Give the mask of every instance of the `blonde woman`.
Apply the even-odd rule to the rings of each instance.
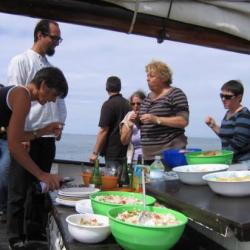
[[[161,155],[161,153],[164,149],[179,148],[185,148],[187,143],[187,139],[185,135],[185,128],[188,124],[189,120],[189,108],[187,98],[183,91],[181,89],[172,86],[172,72],[168,65],[160,61],[151,61],[146,67],[147,78],[148,86],[151,92],[149,94],[144,100],[140,108],[141,134],[141,142],[144,158],[149,165],[154,160],[154,156]]]

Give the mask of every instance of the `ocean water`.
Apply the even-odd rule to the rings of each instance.
[[[57,141],[56,159],[67,160],[82,161],[89,162],[89,156],[93,150],[94,144],[95,146],[96,135],[90,135],[68,134],[63,134],[62,138],[58,143]],[[201,138],[189,137],[188,140],[188,148],[200,148],[203,150],[216,150],[221,148],[220,140],[216,138]],[[101,157],[100,162],[105,162]]]

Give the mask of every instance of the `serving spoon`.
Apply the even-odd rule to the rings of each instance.
[[[144,168],[142,168],[142,183],[143,199],[143,210],[139,216],[139,219],[138,220],[140,224],[145,224],[151,219],[151,215],[146,211],[146,196],[145,181],[145,177]]]

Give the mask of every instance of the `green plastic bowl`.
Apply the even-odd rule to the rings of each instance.
[[[172,248],[178,241],[182,235],[186,224],[188,220],[186,216],[176,211],[170,209],[159,207],[147,206],[147,210],[163,214],[169,213],[175,215],[177,219],[181,222],[179,225],[171,226],[164,226],[158,227],[137,225],[129,223],[124,222],[116,219],[117,215],[125,211],[130,211],[136,209],[143,210],[143,205],[137,205],[133,206],[123,206],[114,208],[109,210],[108,215],[110,219],[111,232],[120,246],[126,250],[166,250]]]
[[[205,153],[210,151],[191,152],[186,154],[185,155],[187,162],[189,165],[194,164],[226,164],[228,165],[232,163],[233,155],[233,151],[225,150],[215,150],[216,152],[220,152],[220,154],[216,155],[210,155],[212,156],[206,155],[202,155]]]
[[[97,196],[104,195],[113,195],[130,197],[134,197],[142,200],[143,202],[143,195],[140,193],[129,192],[113,191],[102,191],[104,192],[100,192],[94,193],[90,195],[91,203],[93,210],[95,214],[107,215],[108,212],[111,208],[124,206],[124,204],[117,204],[105,202],[98,201],[95,199]],[[146,195],[146,205],[152,205],[154,204],[156,200],[154,197]]]

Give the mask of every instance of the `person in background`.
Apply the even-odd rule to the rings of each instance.
[[[249,169],[250,165],[250,111],[245,107],[241,104],[244,92],[244,88],[241,82],[236,80],[231,80],[222,85],[221,90],[220,96],[225,109],[228,109],[222,121],[220,127],[210,115],[205,119],[205,123],[219,136],[222,145],[222,149],[234,151],[233,162],[242,162],[246,161]]]
[[[7,139],[7,132],[5,127],[0,127],[0,209],[1,217],[0,222],[5,223],[7,218],[6,217],[7,206],[8,186],[8,179],[10,160],[10,156],[8,148]],[[2,84],[0,84],[0,89],[5,86]]]
[[[106,86],[106,90],[109,96],[109,99],[103,103],[100,116],[99,125],[100,129],[98,133],[95,145],[92,153],[90,156],[90,161],[95,161],[98,157],[98,155],[104,156],[105,160],[106,167],[115,168],[119,171],[119,169],[122,165],[126,157],[127,146],[121,144],[119,128],[120,123],[128,112],[130,108],[128,100],[123,97],[120,93],[121,89],[121,83],[120,79],[116,76],[111,76],[107,79]]]
[[[150,164],[154,161],[154,157],[161,154],[164,149],[185,148],[187,144],[187,139],[185,135],[185,128],[188,124],[189,120],[189,108],[187,98],[183,91],[176,87],[172,87],[172,72],[168,65],[160,61],[151,61],[146,67],[148,85],[151,92],[147,96],[142,103],[139,114],[141,123],[141,143],[143,152],[143,156],[146,163]]]
[[[138,157],[138,155],[142,155],[141,141],[140,128],[140,123],[139,112],[142,101],[146,98],[145,94],[143,91],[137,90],[139,91],[134,92],[129,99],[130,104],[132,108],[132,111],[129,111],[125,117],[120,124],[120,135],[121,141],[123,145],[130,145],[128,146],[127,155],[127,160],[128,164],[132,163],[132,161],[136,161]]]
[[[35,76],[36,72],[43,68],[52,66],[45,56],[53,56],[55,52],[55,48],[62,42],[61,33],[58,23],[52,20],[47,20],[43,19],[38,22],[34,30],[34,42],[32,48],[12,58],[9,64],[7,78],[8,85],[20,85],[27,86]],[[57,98],[55,102],[49,102],[43,105],[36,101],[32,103],[31,110],[26,120],[25,130],[29,130],[36,131],[52,122],[59,122],[64,125],[66,117],[66,108],[64,100],[61,98]],[[55,140],[59,140],[61,137],[61,132],[55,136],[55,134],[52,134],[36,138],[30,142],[29,153],[33,161],[44,171],[48,173],[50,172],[56,151]],[[22,209],[25,199],[25,195],[21,197],[18,194],[15,186],[9,185],[10,202],[8,204],[8,218],[7,226],[9,231],[15,231],[15,225],[17,221],[14,224],[13,220],[18,220],[17,216],[13,216],[14,211]],[[31,224],[29,232],[31,233],[29,237],[33,239],[40,235],[40,238],[45,238],[45,228],[43,233],[39,231],[35,233],[35,229]],[[10,177],[10,182],[13,183],[12,174]],[[41,210],[46,211],[41,204]],[[40,197],[41,200],[45,198]],[[27,207],[29,206],[26,201]],[[25,143],[29,145],[29,142]],[[21,190],[24,187],[20,187]]]

